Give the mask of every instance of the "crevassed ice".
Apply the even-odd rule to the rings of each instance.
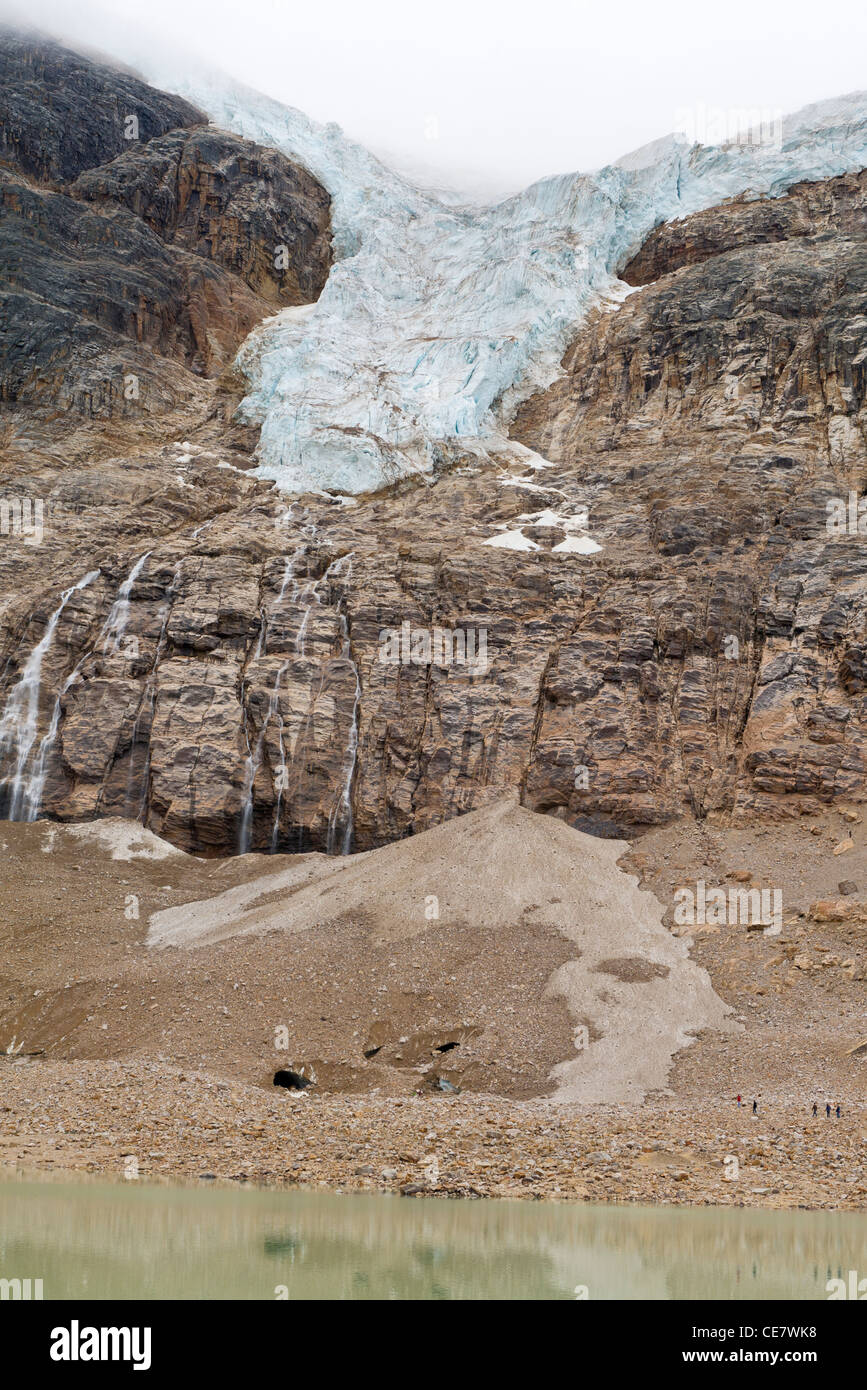
[[[655,225],[746,192],[775,196],[800,180],[825,178],[867,166],[867,92],[813,105],[784,121],[780,145],[691,146],[683,137],[668,136],[595,173],[544,178],[516,196],[485,209],[451,208],[407,182],[332,125],[321,126],[299,112],[253,92],[214,81],[174,81],[155,73],[151,80],[180,92],[205,111],[217,125],[282,151],[308,168],[331,193],[336,262],[317,305],[283,310],[253,330],[237,359],[251,386],[241,409],[248,420],[262,424],[258,472],[289,492],[326,488],[353,493],[375,489],[413,471],[428,473],[458,453],[528,456],[504,435],[518,402],[556,378],[564,349],[592,305],[628,292],[615,273]]]

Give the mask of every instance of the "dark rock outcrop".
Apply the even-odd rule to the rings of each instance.
[[[42,182],[68,183],[83,171],[114,158],[128,148],[134,131],[136,140],[146,142],[169,131],[205,122],[203,114],[179,97],[155,90],[135,75],[119,66],[95,62],[44,37],[19,33],[0,26],[0,162]]]
[[[0,365],[3,399],[38,406],[48,403],[90,414],[123,409],[127,386],[131,403],[159,410],[178,376],[158,359],[179,363],[196,374],[214,375],[228,365],[244,336],[267,313],[267,307],[243,282],[200,257],[168,247],[146,224],[123,209],[96,210],[64,194],[44,191],[0,174],[0,240],[5,271],[5,321],[0,337]]]
[[[313,302],[321,291],[330,267],[330,199],[318,182],[278,153],[196,123],[205,119],[186,103],[154,90],[122,71],[87,61],[56,46],[4,33],[0,36],[5,170],[0,167],[0,258],[4,267],[4,312],[0,340],[0,400],[34,409],[73,411],[87,417],[161,416],[196,399],[195,376],[220,376],[253,326],[281,306]],[[138,139],[124,138],[125,113],[135,106]]]
[[[684,266],[698,264],[725,251],[788,241],[797,238],[823,234],[863,240],[867,232],[867,175],[864,171],[820,182],[795,184],[783,198],[737,199],[674,222],[663,223],[648,236],[639,251],[620,272],[623,280],[633,286],[645,285]]]
[[[166,242],[230,270],[271,305],[304,304],[318,299],[330,269],[329,199],[315,178],[280,154],[224,132],[201,128],[190,131],[177,130],[136,150],[127,150],[112,162],[82,174],[71,188],[72,195],[101,204],[123,204]]]

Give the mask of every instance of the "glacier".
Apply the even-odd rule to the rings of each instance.
[[[257,326],[241,347],[236,361],[250,387],[240,407],[242,418],[261,426],[256,471],[291,495],[314,490],[351,494],[373,491],[414,473],[430,479],[442,466],[469,457],[509,464],[532,461],[531,452],[507,438],[508,425],[520,401],[557,379],[564,350],[594,305],[617,304],[629,290],[616,274],[657,223],[685,216],[736,195],[777,196],[799,181],[823,179],[867,167],[867,93],[860,92],[807,107],[782,122],[782,139],[773,144],[692,145],[684,136],[669,135],[596,172],[544,178],[513,197],[487,207],[451,207],[392,171],[333,124],[321,125],[291,107],[224,80],[162,71],[148,72],[149,80],[190,99],[218,126],[279,150],[317,176],[331,196],[335,263],[317,304],[282,310]]]

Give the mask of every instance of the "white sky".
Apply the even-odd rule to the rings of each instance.
[[[683,110],[748,108],[787,112],[819,99],[867,87],[867,7],[862,0],[841,0],[823,7],[814,0],[733,0],[711,7],[703,0],[618,0],[403,0],[145,0],[26,0],[0,0],[0,19],[19,17],[60,37],[77,39],[134,64],[137,54],[168,45],[323,120],[333,120],[400,170],[429,183],[476,197],[501,196],[547,174],[596,167],[679,126]]]

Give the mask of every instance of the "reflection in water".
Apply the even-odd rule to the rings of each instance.
[[[599,1207],[538,1202],[407,1200],[398,1197],[151,1187],[130,1183],[111,1186],[18,1180],[0,1183],[0,1278],[42,1278],[45,1298],[273,1299],[282,1285],[291,1299],[569,1299],[582,1284],[592,1299],[776,1298],[795,1299],[826,1298],[825,1281],[867,1266],[867,1216],[853,1213],[766,1212],[730,1209]]]

